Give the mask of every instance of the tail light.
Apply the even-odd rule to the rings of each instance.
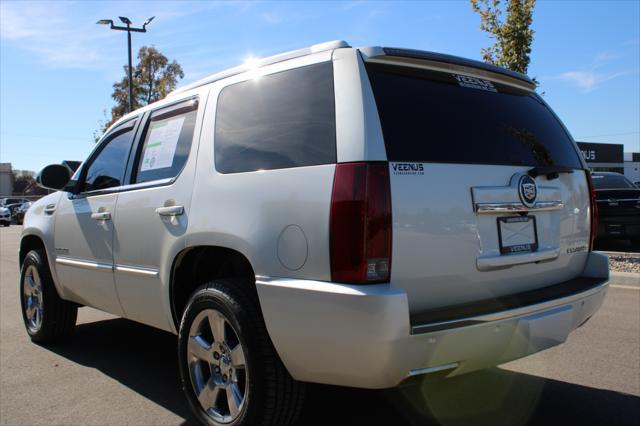
[[[590,171],[586,171],[587,178],[590,195],[590,215],[591,229],[589,250],[592,251],[594,247],[594,243],[597,235],[598,227],[598,209],[595,188]]]
[[[367,284],[372,283],[387,282],[390,276],[392,240],[391,201],[388,164],[384,162],[370,162],[368,163],[344,163],[336,165],[330,215],[330,251],[332,280],[338,282]]]

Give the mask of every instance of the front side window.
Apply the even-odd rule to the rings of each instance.
[[[133,124],[127,124],[124,128],[116,129],[105,143],[104,147],[100,151],[87,168],[84,181],[83,190],[86,192],[106,189],[122,185],[127,161],[133,141]]]
[[[138,153],[137,167],[134,179],[134,183],[146,182],[177,177],[187,161],[192,144],[198,105],[197,100],[193,99],[182,103],[158,110],[153,112],[145,130],[144,142]]]
[[[214,144],[216,170],[222,173],[232,173],[336,163],[335,113],[332,63],[325,62],[256,78],[228,86],[221,91],[217,107]]]

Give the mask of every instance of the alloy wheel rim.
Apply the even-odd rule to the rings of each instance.
[[[38,272],[35,266],[30,265],[25,272],[23,284],[23,294],[24,298],[23,307],[27,321],[27,326],[30,331],[35,333],[41,329],[43,317],[43,304],[42,283]]]
[[[216,309],[205,309],[198,314],[191,325],[187,347],[187,359],[192,387],[202,408],[211,418],[220,423],[230,423],[239,417],[244,407],[248,391],[249,378],[245,358],[245,353],[236,331],[226,317]]]

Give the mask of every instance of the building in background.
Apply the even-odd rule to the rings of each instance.
[[[583,155],[588,165],[592,171],[607,171],[624,174],[624,145],[619,144],[576,142]]]
[[[4,197],[11,196],[13,192],[14,179],[12,167],[12,163],[0,163],[0,197]]]
[[[623,174],[634,183],[640,181],[640,153],[636,152],[632,153],[630,152],[624,153],[624,145],[620,144],[576,142],[587,164],[592,171],[606,171],[615,172]]]

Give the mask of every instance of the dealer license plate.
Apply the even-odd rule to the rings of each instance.
[[[509,217],[498,217],[498,229],[500,249],[501,254],[505,254],[529,252],[535,252],[538,248],[538,246],[535,216],[511,216]]]

